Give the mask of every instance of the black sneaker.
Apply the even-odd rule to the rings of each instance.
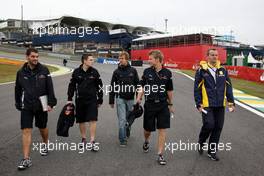
[[[198,147],[198,152],[201,156],[202,155],[204,151],[203,148],[203,144],[199,144]]]
[[[127,145],[127,141],[126,140],[121,142],[120,143],[120,147],[126,147]]]
[[[219,161],[220,160],[216,153],[208,153],[208,157],[212,160],[215,161]]]
[[[87,142],[86,139],[87,138],[82,138],[81,143],[82,144],[78,147],[81,149],[85,147]]]
[[[27,158],[29,159],[22,159],[19,164],[18,166],[18,170],[25,170],[25,169],[30,167],[31,165],[32,167],[32,163],[31,158]]]
[[[92,141],[91,144],[92,144],[92,148],[91,151],[96,152],[100,151],[99,150],[99,143],[97,143],[94,141]]]
[[[149,150],[149,142],[145,141],[143,145],[143,150],[146,154]]]
[[[43,143],[42,143],[40,148],[40,152],[41,156],[47,156],[48,154],[48,149],[47,144]]]
[[[160,165],[166,165],[166,161],[161,153],[160,155],[159,153],[157,161]]]

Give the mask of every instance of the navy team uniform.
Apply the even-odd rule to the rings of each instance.
[[[168,107],[168,103],[167,99],[168,99],[167,91],[172,91],[173,89],[172,75],[171,71],[165,68],[162,68],[158,73],[153,66],[149,68],[145,69],[143,73],[142,79],[139,84],[143,87],[145,95],[144,114],[144,118],[143,125],[145,130],[148,131],[155,131],[157,127],[157,129],[163,129],[170,128],[170,113]],[[157,89],[152,87],[158,87]]]
[[[18,110],[21,111],[21,129],[29,128],[33,128],[33,121],[35,117],[35,126],[41,129],[47,128],[48,117],[48,113],[43,111],[41,103],[39,99],[40,96],[47,95],[48,105],[52,108],[57,104],[57,100],[55,96],[54,91],[52,80],[50,73],[47,67],[39,63],[38,63],[34,69],[30,69],[28,63],[25,63],[22,68],[18,70],[16,78],[15,87],[15,105]]]
[[[72,101],[75,92],[76,110],[76,122],[79,123],[94,121],[97,121],[98,111],[97,105],[103,103],[103,94],[102,85],[103,87],[102,81],[100,77],[100,75],[96,69],[92,67],[89,67],[87,71],[82,70],[82,65],[80,65],[80,67],[74,70],[73,74],[68,87],[68,101]]]

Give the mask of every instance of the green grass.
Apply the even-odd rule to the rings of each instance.
[[[21,67],[17,65],[12,65],[0,64],[0,83],[8,82],[10,81],[14,81],[16,77],[16,74],[17,70]]]
[[[11,82],[11,81],[15,81],[16,77],[16,73],[19,69],[20,68],[22,67],[18,65],[10,65],[4,64],[0,64],[0,83]],[[52,72],[57,71],[58,69],[58,68],[51,66],[47,66],[51,73]]]
[[[50,73],[60,70],[56,67],[54,67],[52,66],[46,65],[48,68],[50,72]]]
[[[251,81],[244,80],[236,78],[231,78],[231,80],[233,87],[244,92],[248,94],[262,98],[264,98],[264,85],[263,83],[259,83]],[[195,73],[193,70],[180,70],[184,73],[192,77],[194,77]]]

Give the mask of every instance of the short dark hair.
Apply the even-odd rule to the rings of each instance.
[[[85,59],[86,61],[89,56],[94,56],[91,54],[83,54],[81,60],[81,61],[83,64]]]
[[[209,56],[211,50],[212,51],[217,51],[217,49],[215,48],[209,48],[207,51],[206,55]]]
[[[34,48],[28,48],[26,51],[26,55],[29,56],[32,52],[37,53],[38,53],[38,50]]]

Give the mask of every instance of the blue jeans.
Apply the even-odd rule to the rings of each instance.
[[[118,119],[119,131],[119,138],[120,142],[124,142],[126,139],[126,121],[127,123],[126,117],[128,113],[128,111],[131,111],[133,107],[134,101],[135,100],[127,100],[120,98],[116,98],[117,115]]]

